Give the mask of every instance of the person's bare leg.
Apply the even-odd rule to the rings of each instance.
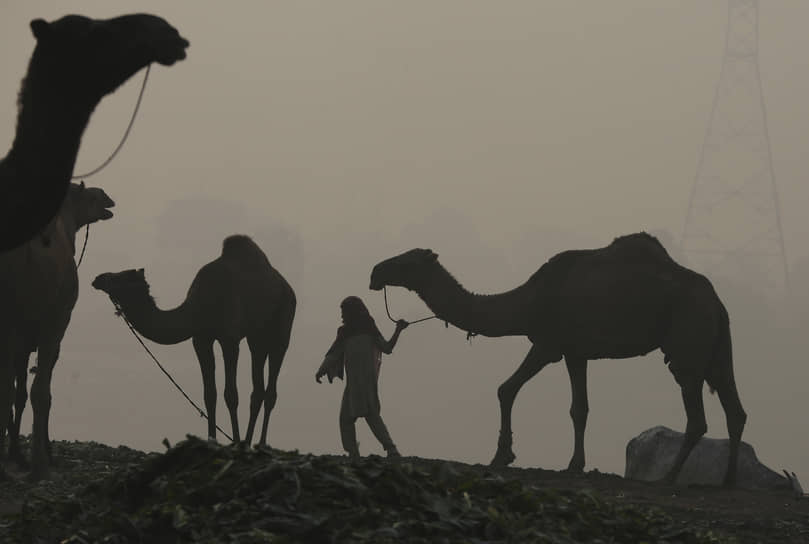
[[[388,430],[380,414],[376,413],[365,417],[367,423],[373,434],[382,445],[386,451],[388,457],[401,457],[401,455],[393,442]]]

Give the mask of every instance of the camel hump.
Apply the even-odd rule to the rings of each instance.
[[[655,251],[660,251],[668,257],[668,252],[660,241],[654,236],[646,232],[635,233],[616,237],[610,245],[614,246],[642,251],[652,247]]]
[[[256,259],[263,260],[267,259],[265,254],[261,249],[248,235],[237,234],[226,237],[223,242],[222,257],[229,260],[243,260],[247,259],[251,260]]]

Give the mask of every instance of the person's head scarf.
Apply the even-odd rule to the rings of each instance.
[[[361,299],[355,296],[349,296],[342,301],[340,306],[343,311],[344,321],[343,325],[338,330],[338,340],[344,340],[352,336],[362,334],[381,335],[374,319]]]

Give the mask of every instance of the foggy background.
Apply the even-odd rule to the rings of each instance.
[[[343,382],[316,384],[313,376],[340,323],[339,302],[347,295],[362,296],[386,336],[392,332],[381,294],[367,290],[373,264],[413,247],[429,247],[465,287],[480,294],[504,291],[524,282],[547,258],[564,249],[606,246],[615,236],[643,230],[658,234],[675,256],[722,63],[727,17],[726,1],[459,1],[369,2],[119,2],[95,1],[3,3],[0,12],[0,155],[11,145],[16,118],[16,96],[34,45],[28,21],[39,16],[50,21],[70,12],[101,18],[142,10],[166,17],[191,43],[187,59],[170,68],[153,66],[139,114],[127,143],[112,164],[85,183],[104,188],[117,203],[113,220],[91,226],[87,253],[79,270],[80,294],[53,377],[52,439],[89,440],[159,452],[164,436],[174,443],[189,433],[205,437],[205,422],[160,372],[115,313],[107,296],[89,285],[98,273],[143,266],[159,307],[167,309],[180,304],[197,269],[220,254],[222,238],[233,233],[251,234],[298,293],[298,308],[291,344],[278,380],[279,399],[270,421],[271,446],[316,453],[341,453],[337,418]],[[711,277],[730,311],[737,384],[749,419],[743,436],[765,464],[809,478],[806,318],[809,314],[809,223],[806,219],[809,119],[808,2],[761,2],[759,60],[793,293],[789,303],[762,300],[754,285],[727,285]],[[407,328],[393,354],[383,358],[380,392],[385,420],[402,454],[488,464],[494,453],[499,425],[496,387],[516,369],[530,346],[526,338],[466,338],[464,332],[434,320]],[[626,441],[658,423],[682,431],[686,421],[678,387],[657,350],[644,358],[592,361],[588,367],[590,410],[586,439],[587,469],[623,473]],[[566,468],[573,447],[569,381],[563,364],[554,364],[526,384],[515,402],[513,419],[516,466]],[[142,71],[97,108],[83,141],[75,173],[94,169],[115,148],[129,120],[142,82]],[[149,345],[179,383],[202,406],[201,375],[190,341],[174,346]],[[413,320],[430,313],[413,293],[393,288],[389,293],[393,316]],[[246,429],[250,390],[248,349],[243,342],[239,371],[241,431]],[[710,437],[727,437],[725,418],[717,397],[704,392]],[[221,352],[217,347],[218,425],[231,432],[224,401]],[[362,454],[383,452],[361,420],[357,431]],[[30,406],[22,430],[30,433]]]

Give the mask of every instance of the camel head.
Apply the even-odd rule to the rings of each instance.
[[[424,284],[437,263],[438,255],[429,249],[416,248],[381,262],[374,266],[371,275],[370,290],[380,290],[386,286],[400,286],[412,290]]]
[[[149,286],[145,279],[144,268],[138,269],[131,269],[118,272],[110,272],[99,274],[92,282],[93,287],[106,293],[115,304],[120,301],[129,300],[135,297],[149,296]]]
[[[95,187],[85,187],[83,180],[80,184],[71,183],[67,200],[66,198],[65,205],[70,206],[76,219],[76,226],[79,227],[102,220],[107,220],[113,217],[113,212],[108,209],[115,206],[114,202],[103,189]]]
[[[55,74],[67,86],[70,81],[92,93],[98,99],[113,91],[140,69],[153,62],[168,66],[186,57],[186,49],[190,44],[168,22],[157,16],[146,14],[132,14],[106,19],[93,19],[78,15],[67,15],[51,22],[40,19],[31,20],[30,26],[37,43],[31,62],[32,67],[41,62],[47,66],[42,68]],[[30,69],[28,77],[34,77]]]

